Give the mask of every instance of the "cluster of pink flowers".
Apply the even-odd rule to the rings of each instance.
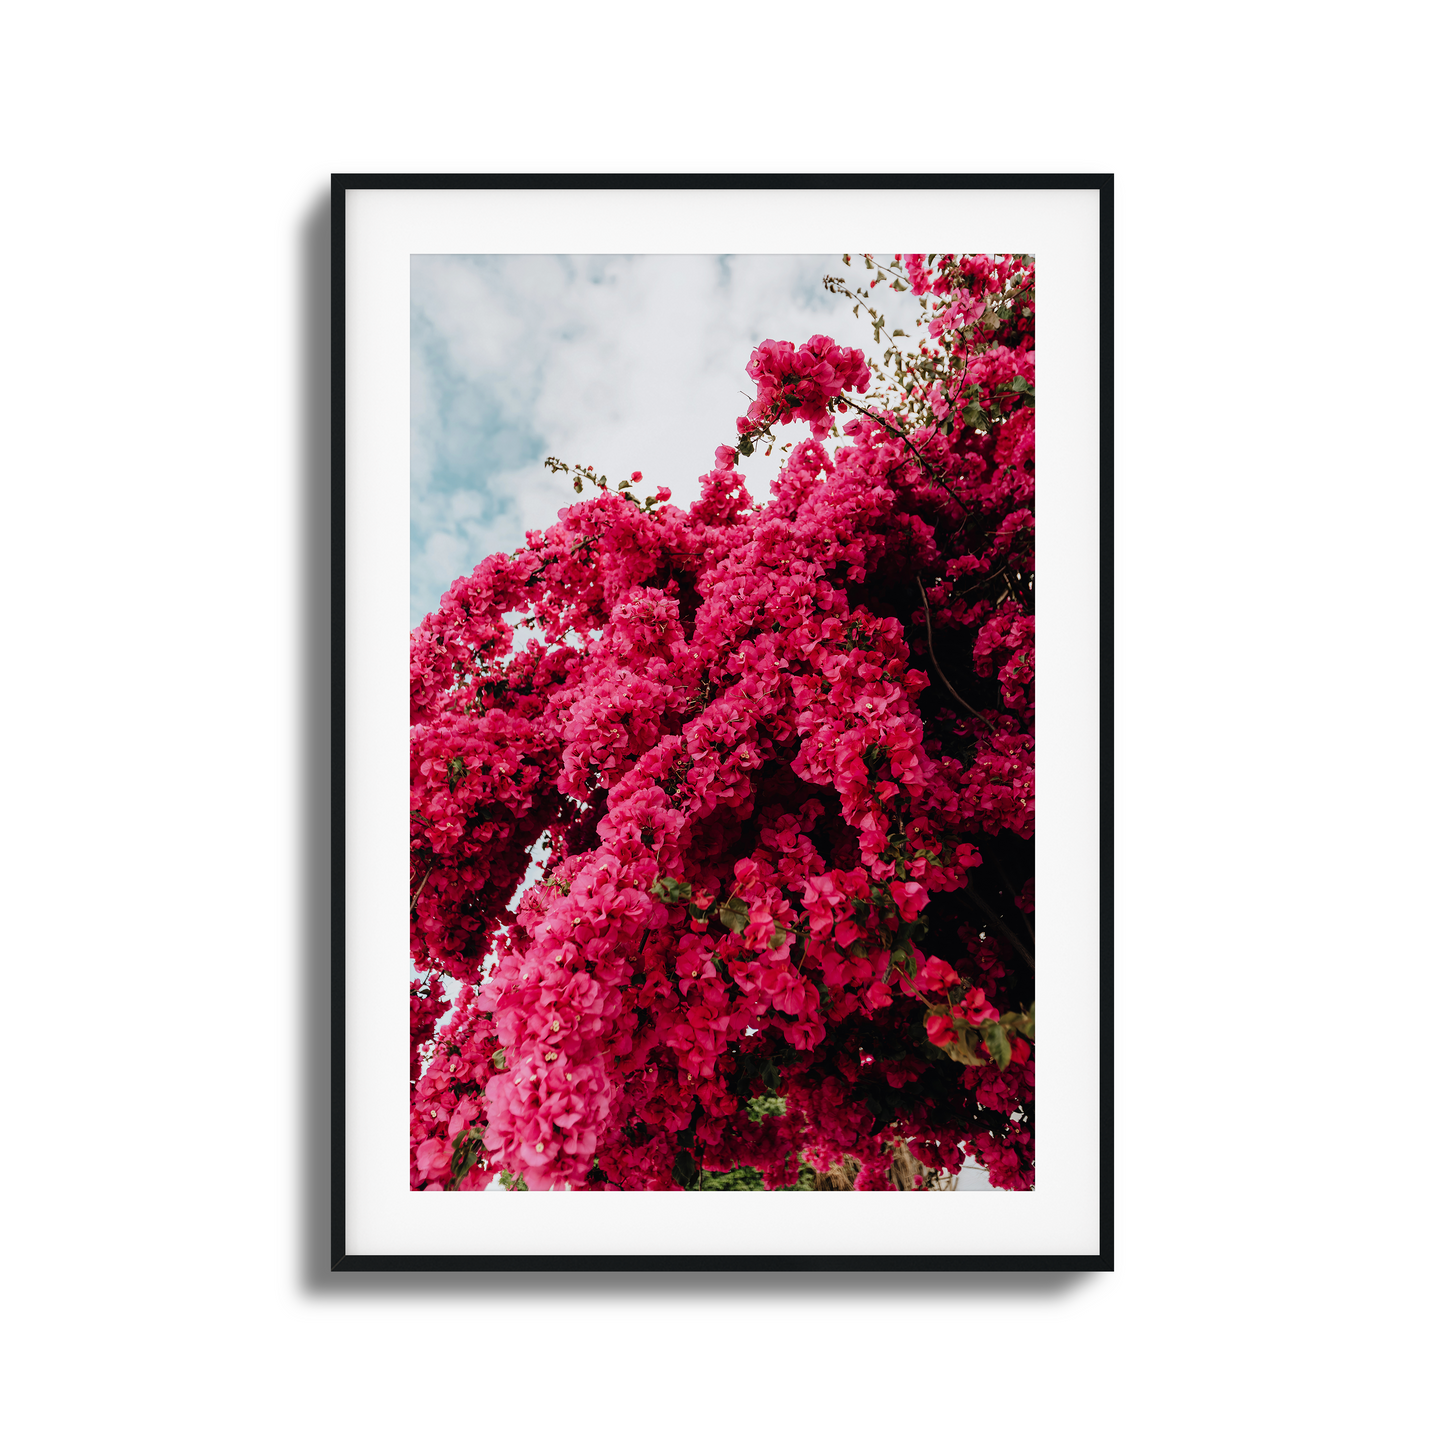
[[[923,376],[863,402],[835,453],[822,446],[838,396],[871,384],[863,354],[816,335],[802,347],[766,341],[747,367],[759,390],[739,433],[799,418],[814,435],[791,450],[766,506],[754,507],[730,446],[721,446],[690,510],[608,491],[567,508],[513,556],[489,558],[454,585],[412,636],[412,1187],[478,1189],[500,1175],[535,1188],[681,1188],[702,1171],[754,1166],[772,1188],[850,1156],[861,1164],[855,1188],[886,1188],[897,1145],[937,1170],[977,1159],[999,1188],[1032,1188],[1033,476],[1032,267],[1015,258],[895,258],[941,324]],[[509,618],[522,616],[535,634],[519,649]],[[516,897],[534,856],[544,876]],[[442,977],[463,985],[449,1005]]]
[[[744,436],[765,426],[785,424],[796,419],[810,423],[814,440],[825,438],[833,423],[832,411],[845,390],[867,391],[871,377],[863,351],[840,346],[827,336],[815,335],[799,349],[785,341],[766,340],[754,351],[746,372],[757,385],[757,397],[738,421],[739,434]]]

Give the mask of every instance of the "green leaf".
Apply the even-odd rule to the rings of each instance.
[[[730,1171],[722,1172],[701,1171],[693,1181],[684,1187],[690,1190],[709,1191],[762,1191],[766,1189],[762,1176],[754,1167],[740,1166]]]
[[[956,1043],[944,1046],[945,1051],[952,1058],[961,1063],[974,1066],[982,1066],[989,1062],[987,1058],[976,1050],[977,1035],[960,1021],[956,1021],[956,1030],[959,1038]]]
[[[784,1116],[786,1112],[786,1100],[772,1093],[749,1098],[744,1104],[749,1122],[760,1123],[765,1118]]]
[[[747,927],[749,920],[749,910],[740,900],[734,898],[726,901],[719,909],[719,921],[733,933],[740,933]]]
[[[1025,1012],[1010,1011],[1001,1015],[999,1021],[1010,1034],[1020,1034],[1032,1040],[1034,1032],[1033,1005]]]
[[[484,1130],[479,1126],[474,1125],[454,1140],[450,1182],[446,1187],[450,1189],[456,1189],[462,1179],[466,1177],[476,1164],[484,1146]]]
[[[500,1046],[491,1057],[491,1062],[495,1068],[502,1069],[506,1067],[506,1049]]]
[[[1007,1032],[999,1020],[990,1020],[981,1025],[981,1032],[988,1045],[991,1058],[1001,1073],[1007,1068],[1011,1060],[1012,1051]]]
[[[943,1053],[959,1064],[974,1066],[983,1066],[989,1061],[973,1048],[978,1036],[960,1019],[952,1019],[956,1037],[954,1042],[940,1046]],[[926,1012],[931,1016],[949,1016],[949,1006],[932,1005]]]
[[[651,894],[667,904],[673,904],[692,898],[692,886],[689,882],[661,875],[651,886],[649,890]]]

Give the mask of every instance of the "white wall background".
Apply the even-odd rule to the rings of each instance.
[[[525,6],[37,6],[7,19],[0,93],[4,694],[4,1211],[7,1221],[3,1422],[16,1440],[403,1440],[440,1431],[528,1440],[599,1431],[706,1441],[799,1432],[1108,1441],[1420,1438],[1436,1360],[1440,1173],[1433,1067],[1438,982],[1438,611],[1440,306],[1438,154],[1428,143],[1438,35],[1425,7],[1035,5],[1018,11],[924,2],[895,14],[858,6]],[[1119,1271],[1108,1278],[331,1279],[324,1270],[323,1028],[325,731],[326,181],[331,170],[867,170],[1116,170],[1119,176]]]

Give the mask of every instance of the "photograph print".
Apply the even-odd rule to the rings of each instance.
[[[411,263],[411,1188],[416,1191],[1033,1190],[1035,1133],[1034,754],[1035,265],[1032,255],[959,253],[816,256],[413,255]]]

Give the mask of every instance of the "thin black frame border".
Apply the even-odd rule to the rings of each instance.
[[[750,1271],[814,1273],[851,1272],[1109,1272],[1114,1270],[1114,700],[1114,559],[1113,555],[1114,427],[1114,179],[1113,173],[984,174],[462,174],[334,173],[331,178],[331,455],[332,459],[331,612],[331,848],[331,1272],[695,1272]],[[1100,1249],[1097,1255],[873,1255],[869,1256],[695,1255],[350,1255],[345,1250],[345,887],[345,648],[346,192],[355,189],[880,189],[1097,190],[1099,197],[1100,760],[1100,1142]]]

